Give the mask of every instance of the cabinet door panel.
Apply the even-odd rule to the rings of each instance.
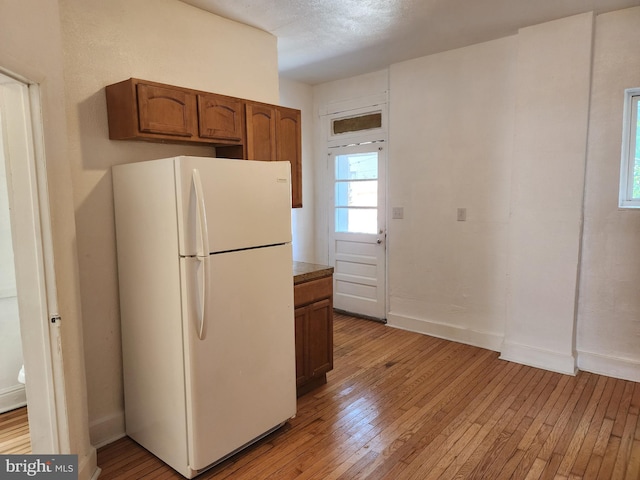
[[[195,124],[196,110],[195,95],[181,90],[142,84],[137,84],[137,90],[139,117],[139,127],[141,132],[184,137],[193,137],[195,133]]]
[[[285,108],[279,107],[277,111],[277,160],[288,161],[291,163],[292,175],[292,207],[302,207],[302,176],[301,129],[301,115],[299,110]]]
[[[276,144],[276,115],[274,109],[267,106],[247,104],[246,109],[247,139],[247,154],[249,160],[259,160],[268,161],[275,160],[277,155]]]
[[[329,371],[333,368],[333,346],[332,321],[333,317],[332,306],[330,299],[325,299],[314,303],[309,306],[308,344],[310,373],[311,377],[321,375]]]
[[[239,143],[242,143],[244,137],[243,132],[243,102],[229,99],[216,95],[199,95],[197,96],[198,106],[199,130],[200,137],[231,141]]]
[[[303,385],[309,378],[308,356],[306,353],[306,348],[308,331],[307,326],[307,308],[305,307],[295,309],[295,340],[296,362],[296,383],[297,387]]]

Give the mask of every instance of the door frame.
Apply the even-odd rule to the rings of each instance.
[[[379,269],[381,262],[383,270],[382,278],[376,275],[376,280],[382,283],[382,288],[378,298],[376,312],[371,311],[367,312],[348,309],[344,309],[348,313],[354,313],[369,318],[385,322],[388,311],[387,283],[387,247],[386,178],[386,146],[383,141],[329,148],[330,152],[327,158],[330,165],[328,170],[334,171],[334,160],[337,156],[352,153],[356,154],[366,152],[377,151],[378,165],[378,200],[383,197],[382,202],[378,201],[377,229],[381,229],[375,233],[361,233],[335,232],[335,180],[333,176],[330,198],[332,212],[329,216],[329,263],[336,267],[336,241],[340,240],[346,242],[361,243],[372,245],[377,248],[383,248],[382,256],[375,255],[382,260],[375,263]],[[342,275],[337,270],[334,274],[334,308],[338,295],[337,283]],[[376,237],[378,246],[372,241],[372,237]]]
[[[334,174],[331,160],[331,150],[337,147],[370,143],[374,144],[379,143],[384,149],[384,179],[382,187],[384,191],[385,228],[384,234],[384,301],[385,319],[389,311],[388,266],[388,257],[389,253],[388,244],[387,227],[389,222],[388,201],[388,153],[389,149],[388,134],[388,91],[353,99],[333,102],[320,106],[319,110],[321,130],[326,140],[325,149],[327,160],[323,170],[322,181],[324,185],[323,190],[327,192],[323,197],[324,206],[321,210],[324,214],[323,222],[326,233],[326,248],[325,253],[328,263],[331,256],[331,243],[333,236],[334,194],[332,190],[334,186]],[[362,115],[375,112],[382,112],[382,120],[380,128],[348,133],[332,136],[331,121],[340,118]]]
[[[0,103],[5,114],[19,121],[19,128],[6,121],[2,129],[7,176],[12,236],[24,363],[27,376],[26,384],[31,444],[33,453],[70,453],[70,439],[60,331],[54,263],[52,234],[44,142],[44,128],[41,109],[41,98],[39,85],[21,76],[0,68]]]

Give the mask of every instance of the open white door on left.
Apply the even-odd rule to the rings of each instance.
[[[331,215],[329,251],[330,262],[334,267],[334,305],[336,309],[381,320],[386,319],[386,273],[385,250],[386,241],[385,208],[385,161],[384,150],[380,143],[367,143],[367,144],[330,148],[329,158],[333,181],[333,211]]]

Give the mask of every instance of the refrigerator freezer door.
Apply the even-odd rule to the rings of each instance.
[[[266,245],[286,243],[291,241],[291,199],[290,164],[286,162],[269,162],[196,157],[177,157],[175,161],[178,199],[178,223],[183,226],[179,231],[180,256],[198,255],[201,244],[208,244],[210,254],[214,253]],[[202,241],[203,224],[200,219],[198,205],[204,205],[206,213],[207,241]]]
[[[212,255],[205,261],[193,257],[181,258],[185,283],[183,293],[188,299],[185,303],[183,338],[186,343],[187,422],[190,468],[197,471],[222,458],[290,418],[296,411],[294,325],[291,244]],[[203,296],[208,304],[201,340],[199,336]],[[200,270],[205,267],[208,260],[210,270],[209,283],[202,288],[201,281],[206,277]]]

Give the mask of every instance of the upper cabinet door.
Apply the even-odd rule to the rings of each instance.
[[[222,141],[228,140],[233,143],[243,143],[244,139],[244,130],[243,103],[242,101],[213,94],[197,94],[199,126],[199,135],[203,138],[210,138]]]
[[[195,135],[195,123],[197,112],[195,95],[186,91],[140,83],[137,86],[137,93],[139,117],[139,127],[141,132],[190,138]]]
[[[301,111],[282,107],[278,107],[276,116],[277,144],[277,152],[276,159],[280,161],[289,161],[291,164],[292,176],[291,180],[292,184],[292,207],[302,207],[302,165],[301,142]]]
[[[277,153],[276,144],[276,110],[272,107],[247,103],[246,108],[247,142],[247,159],[269,161],[276,160]]]

